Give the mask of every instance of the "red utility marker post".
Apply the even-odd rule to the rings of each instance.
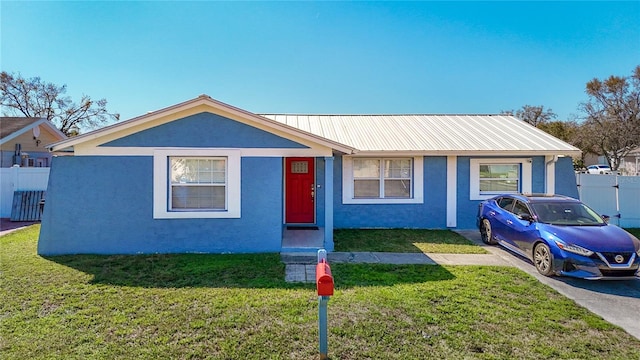
[[[318,319],[319,329],[319,343],[320,359],[323,360],[328,359],[327,315],[327,306],[330,296],[332,296],[334,291],[334,283],[330,267],[327,261],[327,254],[326,250],[322,249],[318,251],[318,263],[316,267],[316,281],[319,305]]]

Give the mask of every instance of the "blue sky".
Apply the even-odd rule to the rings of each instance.
[[[492,113],[525,105],[543,105],[554,110],[562,120],[579,114],[578,103],[587,99],[584,90],[587,81],[612,75],[628,76],[640,61],[640,2],[192,2],[15,2],[1,1],[1,69],[28,77],[39,76],[45,81],[68,85],[68,94],[77,99],[82,93],[108,100],[108,109],[127,119],[204,94],[255,113]]]

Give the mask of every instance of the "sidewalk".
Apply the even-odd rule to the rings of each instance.
[[[328,263],[348,263],[403,264],[446,265],[479,265],[502,266],[513,266],[503,258],[493,253],[487,254],[455,254],[411,253],[365,252],[333,252],[328,254]],[[285,279],[288,282],[315,282],[316,253],[284,253],[281,255],[282,261],[286,264]],[[461,231],[460,234],[476,244],[481,245],[478,241],[479,235],[474,237],[475,233]]]

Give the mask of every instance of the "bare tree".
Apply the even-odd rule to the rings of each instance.
[[[502,114],[507,115],[512,115],[536,127],[539,127],[539,125],[544,124],[556,118],[558,116],[550,109],[545,109],[542,105],[538,106],[524,105],[522,108],[515,111],[513,110],[505,110],[501,111]]]
[[[109,113],[106,108],[107,100],[101,99],[96,101],[83,94],[78,104],[65,94],[67,89],[65,84],[61,86],[44,82],[38,77],[26,79],[19,74],[8,73],[4,71],[0,73],[0,104],[3,108],[3,116],[21,116],[45,118],[50,121],[64,133],[69,136],[77,135],[79,128],[93,128],[106,123],[110,120],[119,120],[119,113]]]
[[[605,80],[593,79],[586,84],[586,90],[589,100],[581,104],[581,109],[586,116],[582,127],[585,133],[589,135],[588,144],[599,155],[605,156],[612,170],[618,170],[622,159],[631,151],[640,146],[640,64],[634,70],[631,76],[627,77],[611,76]]]

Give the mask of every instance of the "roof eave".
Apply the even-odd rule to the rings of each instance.
[[[443,156],[490,156],[494,157],[499,156],[568,156],[573,157],[580,156],[582,152],[579,150],[500,150],[457,150],[454,149],[450,150],[366,150],[357,151],[359,156]]]

